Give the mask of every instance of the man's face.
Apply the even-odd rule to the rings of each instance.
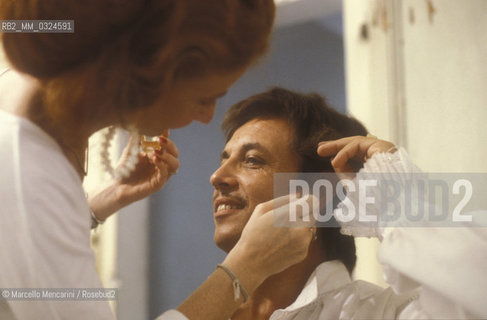
[[[279,119],[261,120],[257,119],[248,122],[235,131],[232,137],[227,143],[221,156],[221,166],[211,175],[210,182],[214,186],[213,207],[215,226],[214,241],[224,251],[229,252],[238,241],[243,229],[255,208],[258,204],[273,199],[273,177],[276,172],[295,172],[299,170],[299,158],[292,149],[293,131],[286,121]]]

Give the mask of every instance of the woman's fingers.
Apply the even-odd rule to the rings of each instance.
[[[276,198],[275,198],[266,202],[261,203],[257,205],[250,219],[254,219],[266,213],[271,211],[275,208],[280,207],[290,202],[292,198],[292,195],[287,195]]]
[[[275,207],[273,211],[274,219],[274,223],[276,226],[299,227],[311,227],[315,225],[315,219],[313,213],[313,206],[319,204],[318,199],[314,196],[310,194],[297,198],[291,196],[291,201],[278,207]]]
[[[336,140],[327,141],[319,142],[317,151],[319,155],[323,157],[327,157],[332,156],[336,154],[345,146],[352,141],[358,137],[359,136],[355,136],[353,137],[348,137]]]
[[[164,150],[169,153],[176,157],[180,156],[179,155],[179,151],[173,141],[166,137],[161,135],[160,137],[159,135],[159,142],[161,146],[161,150]]]
[[[309,245],[313,238],[315,229],[310,228],[315,225],[312,213],[313,195],[308,195],[298,198],[294,195],[286,195],[258,205],[254,211],[243,231],[240,239],[236,247],[230,253],[226,260],[241,259],[241,254],[248,258],[243,259],[249,263],[248,257],[251,257],[252,263],[256,262],[259,267],[255,272],[263,274],[264,278],[268,276],[279,272],[296,263],[300,262],[306,257]],[[276,220],[284,219],[288,219],[293,206],[301,208],[296,215],[297,219],[282,227],[276,227]],[[241,252],[235,257],[234,252]],[[303,225],[303,221],[309,222]]]
[[[174,146],[170,151],[166,152],[162,150],[157,151],[157,150],[153,153],[152,157],[152,161],[159,169],[164,175],[167,174],[169,175],[174,174],[179,170],[180,162],[177,156],[177,150],[174,145],[175,144],[171,144]]]
[[[285,195],[257,205],[250,219],[254,219],[267,214],[273,215],[274,223],[275,225],[284,226],[312,226],[315,222],[312,212],[314,201],[318,201],[317,198],[312,195],[305,195],[299,198],[294,195]]]
[[[351,169],[350,162],[351,160],[363,163],[374,154],[378,152],[385,152],[394,147],[394,144],[384,140],[380,140],[374,137],[354,136],[332,141],[320,142],[318,145],[317,152],[319,156],[326,157],[334,156],[332,163],[333,166],[337,172],[345,172]]]
[[[177,172],[179,168],[180,164],[180,162],[178,158],[169,153],[164,153],[161,158],[161,159],[166,165],[168,174],[173,174]]]

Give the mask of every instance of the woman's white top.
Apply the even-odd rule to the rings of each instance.
[[[10,288],[57,288],[61,289],[78,288],[103,288],[95,268],[94,254],[90,246],[90,236],[91,222],[89,209],[80,178],[55,141],[36,125],[29,121],[0,109],[0,290],[5,299],[0,299],[0,319],[115,319],[107,301],[57,300],[26,299],[14,300],[11,295],[16,291],[4,290]]]

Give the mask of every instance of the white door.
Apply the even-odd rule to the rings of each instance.
[[[423,170],[433,172],[487,172],[487,0],[344,0],[345,47],[346,55],[347,97],[349,111],[364,123],[372,133],[381,138],[388,139],[406,148],[413,159]],[[375,262],[374,243],[359,240],[359,264],[356,276],[379,283],[381,278],[379,269]]]

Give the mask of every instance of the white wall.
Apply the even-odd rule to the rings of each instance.
[[[347,82],[347,98],[350,111],[360,119],[378,136],[395,141],[408,148],[410,153],[425,170],[486,171],[487,149],[483,146],[487,131],[484,121],[487,117],[487,45],[487,0],[458,0],[344,0],[345,17]],[[363,24],[368,25],[368,39],[360,38],[360,29]]]
[[[487,150],[485,141],[487,137],[487,39],[487,0],[407,0],[344,0],[347,97],[349,111],[365,123],[371,132],[383,139],[388,139],[408,149],[411,156],[423,170],[434,172],[487,172]],[[361,253],[369,250],[355,276],[380,283],[381,279],[380,269],[374,261],[374,244],[369,241],[362,241],[359,245]],[[367,30],[367,37],[363,36],[364,25]]]
[[[428,6],[425,0],[409,0],[403,7],[402,21],[404,36],[404,89],[407,100],[405,106],[406,139],[410,154],[424,170],[441,172],[448,171],[459,172],[466,171],[479,172],[487,172],[487,11],[487,0],[473,0],[461,1],[451,0],[431,1],[434,11],[430,20]],[[415,12],[414,24],[410,20],[410,10]]]
[[[393,67],[390,63],[392,34],[385,18],[392,8],[386,6],[387,2],[381,1],[345,0],[343,9],[344,13],[344,30],[346,74],[346,85],[348,108],[349,112],[365,124],[369,131],[378,137],[398,143],[398,135],[395,129],[395,109],[391,108],[394,98],[392,94],[395,76]],[[357,264],[354,274],[354,278],[368,281],[383,286],[387,286],[383,279],[382,270],[376,259],[379,242],[375,239],[356,238],[357,254]],[[366,35],[362,36],[363,26],[366,26]]]

